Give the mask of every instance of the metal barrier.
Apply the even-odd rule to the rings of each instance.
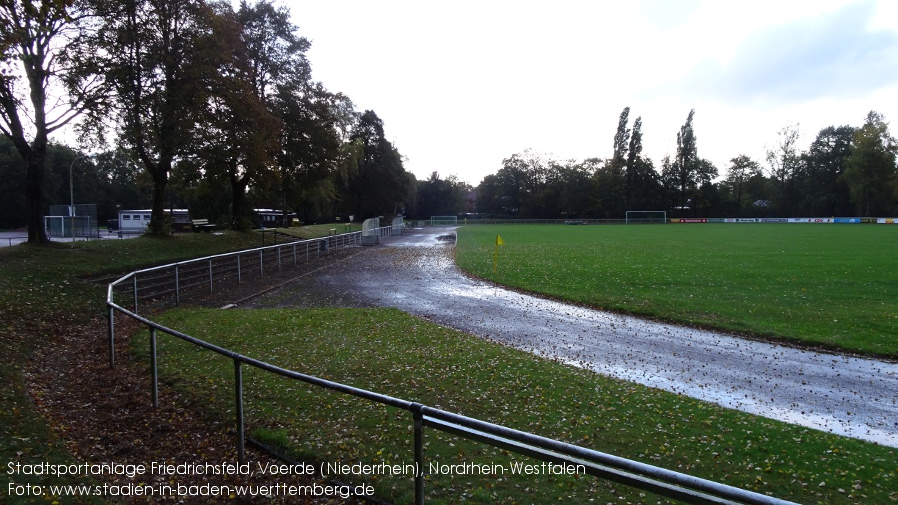
[[[212,272],[214,262],[225,263],[234,261],[224,259],[236,257],[236,276],[240,279],[241,257],[259,258],[260,273],[264,266],[264,255],[276,249],[278,265],[282,262],[282,248],[292,253],[292,260],[296,262],[298,246],[300,254],[305,244],[306,254],[310,254],[308,243],[334,239],[336,248],[347,244],[358,245],[361,241],[361,233],[348,234],[197,259],[130,273],[108,285],[106,305],[108,309],[110,366],[114,368],[114,314],[118,312],[146,325],[150,332],[150,356],[153,406],[158,408],[157,332],[162,332],[231,359],[234,366],[234,386],[237,455],[240,463],[245,463],[245,422],[243,400],[243,364],[281,376],[334,391],[408,411],[411,415],[415,468],[415,504],[424,504],[424,458],[423,429],[427,427],[552,463],[581,466],[587,474],[692,504],[748,504],[785,505],[791,502],[570,444],[401,399],[286,369],[223,348],[159,324],[138,314],[138,274],[173,272],[175,280],[174,295],[177,301],[180,288],[179,277],[187,265],[208,267],[210,291],[213,287]],[[114,302],[115,287],[125,285],[130,280],[132,284],[134,309],[129,310]],[[187,284],[205,284],[194,271],[189,277]]]

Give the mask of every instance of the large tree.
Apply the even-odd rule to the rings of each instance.
[[[340,188],[346,188],[356,174],[363,158],[364,142],[360,137],[353,139],[342,136],[343,122],[354,120],[340,115],[341,106],[348,101],[343,95],[330,93],[321,83],[306,81],[280,87],[276,100],[283,125],[281,148],[278,158],[282,180],[281,192],[287,204],[307,220],[333,212],[333,205],[339,197]],[[374,146],[368,145],[369,152]]]
[[[102,86],[84,76],[82,67],[73,64],[67,56],[73,40],[72,35],[81,18],[74,10],[72,0],[1,0],[0,5],[0,120],[0,133],[10,140],[25,163],[25,204],[27,211],[28,239],[30,243],[48,243],[43,221],[45,203],[44,196],[48,140],[52,133],[68,124],[86,109],[91,107],[102,97]]]
[[[746,199],[749,195],[747,189],[749,180],[753,178],[761,175],[761,168],[759,163],[751,159],[750,156],[742,154],[730,159],[730,165],[727,169],[727,173],[723,182],[733,199],[737,216],[742,216],[743,209],[746,207]]]
[[[688,208],[693,208],[690,196],[697,186],[697,177],[699,165],[699,158],[697,152],[697,144],[693,126],[694,109],[689,112],[686,121],[677,134],[677,148],[675,158],[672,164],[672,182],[676,190],[676,207],[681,210]]]
[[[204,107],[209,93],[209,77],[219,71],[217,55],[209,53],[217,46],[209,43],[211,11],[204,0],[90,0],[96,12],[103,21],[91,50],[83,55],[84,61],[90,61],[93,55],[116,94],[115,107],[100,119],[110,119],[118,131],[119,140],[133,152],[153,181],[152,215],[149,229],[151,233],[167,234],[171,229],[165,213],[165,197],[171,171],[176,161],[190,154],[195,145],[196,112]]]
[[[612,170],[619,173],[626,164],[631,131],[627,126],[630,109],[629,107],[625,107],[620,114],[617,129],[613,141],[613,154],[610,162]]]
[[[834,216],[851,214],[855,211],[851,204],[848,187],[843,177],[851,150],[851,144],[854,138],[856,128],[848,125],[838,126],[829,126],[821,129],[807,151],[803,153],[799,169],[798,188],[800,209],[802,213],[812,216],[823,215]]]
[[[427,179],[417,182],[416,215],[423,220],[436,215],[458,215],[465,212],[465,205],[467,194],[473,189],[468,185],[452,174],[443,180],[437,172],[433,172]]]
[[[889,132],[888,125],[883,115],[872,110],[867,116],[864,125],[856,131],[844,175],[853,201],[859,214],[866,216],[881,215],[895,211],[896,205],[895,183],[898,176],[898,168],[896,168],[896,153],[898,153],[898,142]]]
[[[245,199],[250,183],[258,189],[265,187],[274,189],[278,173],[273,164],[280,140],[281,122],[272,109],[268,95],[272,90],[265,84],[270,78],[257,74],[268,66],[258,61],[268,59],[269,55],[260,52],[267,46],[251,41],[257,34],[274,31],[271,27],[258,26],[257,19],[243,11],[235,13],[228,4],[217,4],[215,11],[208,11],[212,37],[205,38],[210,47],[202,49],[217,70],[207,77],[207,97],[203,106],[196,111],[196,123],[201,126],[196,129],[196,157],[192,158],[200,168],[206,180],[200,183],[213,183],[225,177],[230,189],[229,225],[235,228],[244,228],[250,223],[245,214]],[[244,3],[241,9],[249,9]]]
[[[400,211],[409,200],[409,194],[412,180],[404,169],[401,156],[393,144],[386,139],[383,122],[373,110],[367,110],[360,116],[358,124],[352,134],[351,140],[360,142],[364,154],[359,165],[358,174],[352,178],[346,188],[343,204],[345,213],[354,215],[364,219],[382,214]]]

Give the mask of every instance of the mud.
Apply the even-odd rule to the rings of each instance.
[[[242,304],[244,308],[333,306],[352,307],[394,307],[461,330],[604,374],[795,424],[898,448],[898,364],[881,361],[797,349],[780,345],[751,341],[723,334],[663,324],[578,307],[511,291],[480,280],[468,278],[453,264],[454,234],[448,229],[434,228],[407,232],[340,263]]]

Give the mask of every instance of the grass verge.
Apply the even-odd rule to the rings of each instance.
[[[422,403],[667,468],[804,503],[887,503],[898,499],[898,468],[894,449],[785,424],[622,381],[602,377],[441,327],[392,309],[326,309],[233,311],[182,309],[164,313],[158,321],[221,346],[287,368]],[[290,445],[293,456],[326,463],[403,464],[413,463],[410,413],[347,397],[246,367],[244,371],[244,398],[248,427]],[[426,429],[425,447],[427,462],[449,465],[471,463],[502,466],[505,475],[429,475],[426,485],[429,503],[533,503],[626,500],[653,504],[656,499],[585,476],[510,475],[513,463],[534,463],[526,458]],[[233,422],[233,362],[167,336],[159,344],[162,377],[206,405],[221,422]],[[413,486],[411,476],[368,476],[382,498],[410,504]]]
[[[898,355],[898,271],[894,267],[895,252],[898,248],[898,227],[849,225],[706,225],[582,226],[522,225],[464,227],[459,232],[456,260],[460,267],[475,275],[498,283],[598,308],[640,315],[667,321],[789,340],[799,343],[894,358]],[[506,244],[499,248],[499,267],[493,272],[496,235],[501,236]]]

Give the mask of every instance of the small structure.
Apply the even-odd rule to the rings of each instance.
[[[254,209],[258,220],[258,224],[260,228],[268,228],[289,227],[297,217],[297,213],[282,210],[272,209]]]
[[[391,229],[391,235],[395,236],[398,235],[402,235],[404,230],[404,223],[403,218],[400,214],[393,219]]]
[[[118,220],[119,232],[123,234],[140,234],[145,233],[151,219],[152,211],[148,209],[140,210],[119,210],[119,216]],[[164,211],[172,216],[172,226],[174,231],[189,231],[193,228],[187,209],[174,209]]]
[[[375,245],[379,243],[379,238],[380,218],[378,217],[366,219],[363,223],[362,228],[362,245]]]

